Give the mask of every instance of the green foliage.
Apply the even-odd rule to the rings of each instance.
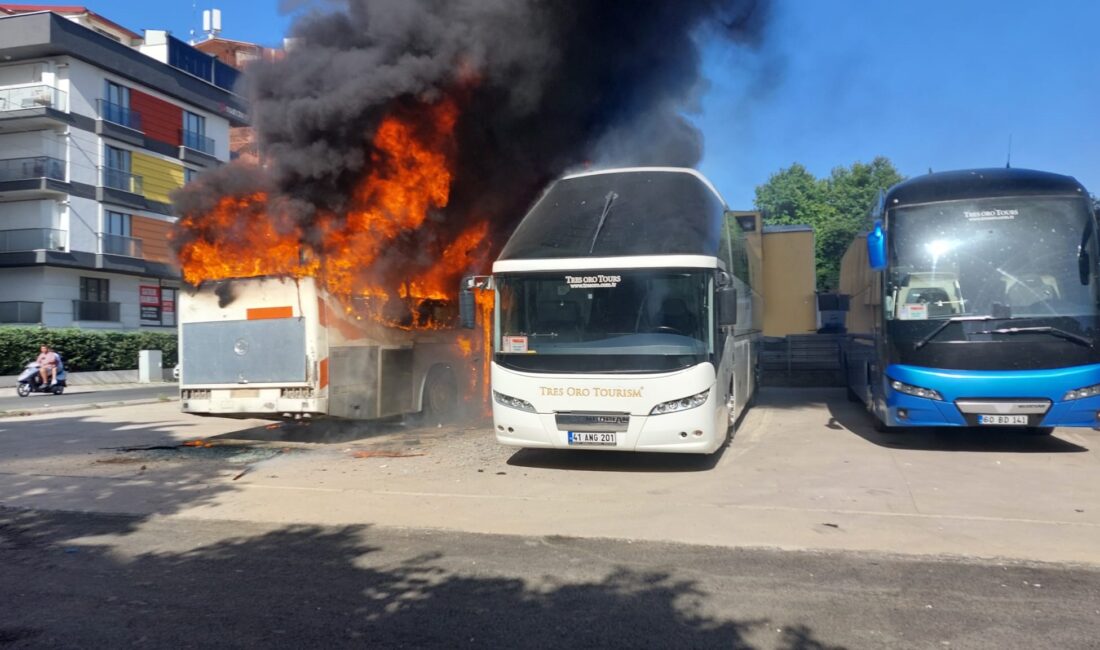
[[[177,334],[147,331],[118,331],[74,329],[51,329],[35,327],[0,327],[0,375],[18,374],[27,362],[37,357],[41,345],[46,344],[60,353],[68,371],[93,371],[133,369],[137,367],[139,350],[162,350],[164,367],[174,366],[177,362]]]
[[[784,225],[803,224],[813,226],[815,233],[815,246],[818,290],[834,290],[838,285],[840,260],[856,234],[869,228],[869,211],[879,190],[884,190],[904,179],[887,158],[879,156],[869,163],[856,162],[849,167],[835,167],[828,178],[818,179],[798,162],[772,175],[766,183],[756,188],[755,206],[763,212],[765,225]]]

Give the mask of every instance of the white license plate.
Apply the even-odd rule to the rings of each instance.
[[[617,445],[617,433],[613,432],[571,432],[568,432],[568,444],[571,445],[613,446]]]
[[[1027,415],[979,415],[978,420],[979,424],[984,425],[993,425],[998,426],[1011,425],[1028,425],[1029,419]]]

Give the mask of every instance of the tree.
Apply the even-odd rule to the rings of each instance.
[[[818,179],[801,164],[796,163],[772,175],[766,183],[756,188],[755,206],[763,213],[765,225],[805,224],[814,227],[818,290],[824,291],[833,289],[838,285],[840,260],[855,236],[869,228],[869,212],[878,192],[904,180],[887,158],[879,156],[869,163],[856,162],[849,167],[835,167],[828,178]]]

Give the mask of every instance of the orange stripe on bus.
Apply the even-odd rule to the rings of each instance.
[[[253,320],[291,318],[293,315],[293,310],[291,306],[252,308],[247,309],[247,320]]]
[[[328,359],[326,358],[320,361],[319,366],[319,388],[325,388],[328,384],[329,378]]]

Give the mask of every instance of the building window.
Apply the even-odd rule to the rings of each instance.
[[[127,237],[131,237],[131,215],[112,211],[107,211],[105,217],[105,231],[107,234]]]
[[[109,280],[102,278],[80,277],[80,300],[88,302],[109,302]]]
[[[101,118],[107,121],[140,130],[140,124],[135,113],[130,108],[130,88],[110,81],[105,81],[105,96],[101,108]]]
[[[131,168],[131,152],[127,150],[105,145],[104,152],[103,186],[134,193],[141,193],[141,189],[137,187],[134,178],[130,172]]]
[[[188,111],[183,111],[183,118],[182,137],[184,146],[191,149],[213,155],[214,151],[213,143],[212,139],[206,137],[205,124],[205,117]]]
[[[189,183],[199,176],[199,171],[190,168],[184,167],[184,178],[185,184]]]

